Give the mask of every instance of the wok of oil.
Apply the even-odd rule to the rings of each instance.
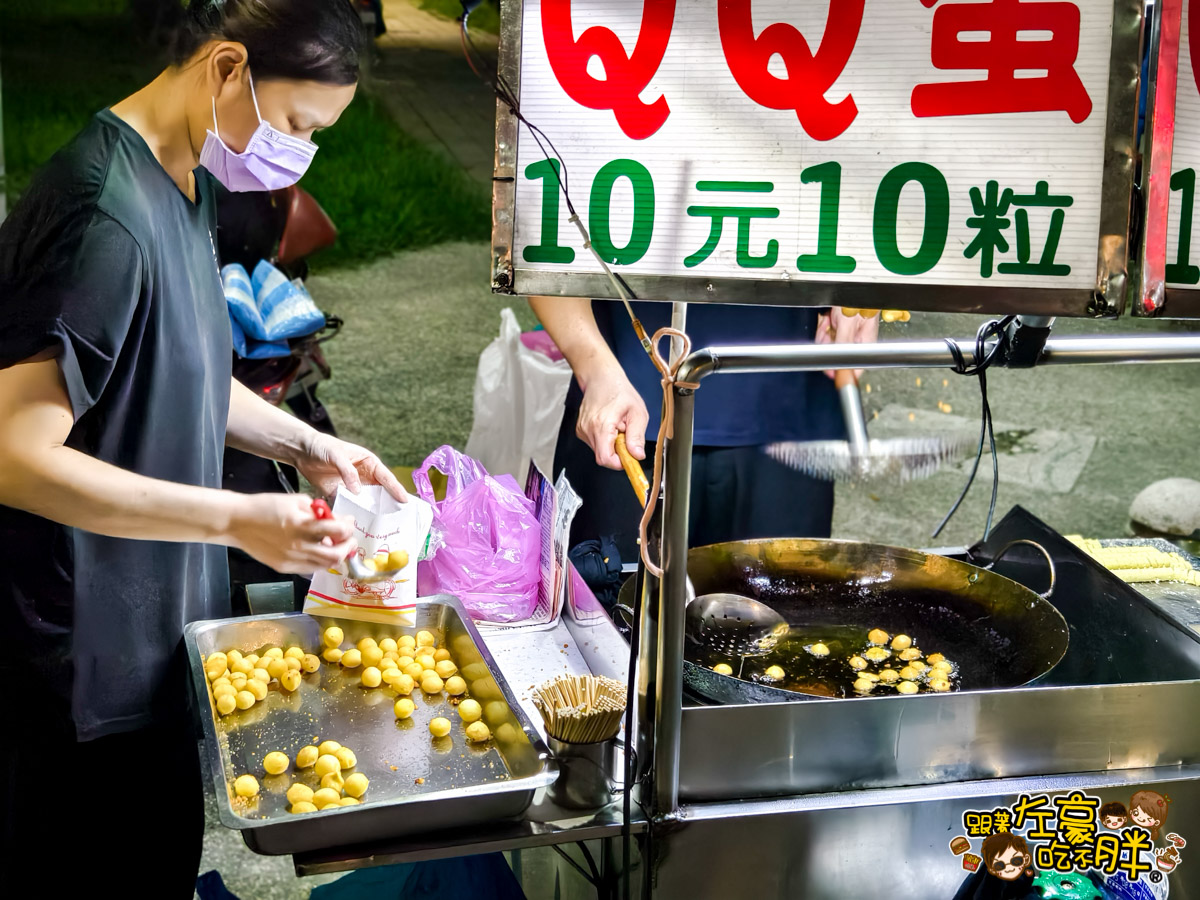
[[[834,625],[801,625],[792,627],[770,652],[761,656],[740,658],[709,649],[702,650],[691,657],[693,662],[710,668],[723,662],[732,668],[734,677],[783,689],[825,697],[843,697],[862,696],[852,687],[860,674],[849,665],[849,659],[870,647],[866,630],[860,626]],[[893,652],[888,659],[869,663],[865,671],[878,674],[888,667],[898,672],[907,664]],[[870,695],[898,694],[895,686],[877,682]],[[809,648],[821,642],[831,651],[826,657],[815,656]],[[784,677],[778,680],[769,678],[765,673],[772,665],[783,669]],[[959,671],[956,665],[949,678],[953,691],[959,688]],[[924,656],[940,651],[936,646],[925,646],[915,641]],[[932,692],[921,680],[919,692]]]

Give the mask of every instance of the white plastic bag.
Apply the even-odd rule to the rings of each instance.
[[[555,447],[572,372],[566,360],[553,361],[543,353],[527,348],[521,341],[520,328],[511,309],[502,310],[500,335],[481,353],[474,390],[474,422],[465,453],[479,461],[492,475],[511,474],[522,483],[532,459],[543,472],[552,472]]]

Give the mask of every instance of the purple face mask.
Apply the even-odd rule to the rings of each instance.
[[[259,124],[242,153],[235,153],[219,138],[214,97],[213,102],[213,129],[208,131],[200,155],[200,163],[230,191],[237,192],[276,190],[294,185],[307,170],[317,150],[316,144],[291,136],[279,133],[260,115],[252,77],[249,82]]]

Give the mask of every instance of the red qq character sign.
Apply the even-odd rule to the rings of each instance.
[[[994,0],[941,6],[933,13],[931,62],[939,69],[987,69],[987,77],[983,80],[917,85],[911,95],[911,111],[919,117],[1007,113],[1062,110],[1077,124],[1087,119],[1093,104],[1074,67],[1079,47],[1080,10],[1073,2],[1028,2],[1024,0]],[[1019,40],[1020,31],[1049,31],[1048,40]],[[961,41],[963,32],[988,32],[986,41]],[[1047,73],[1039,77],[1016,77],[1017,70],[1037,70]],[[939,0],[920,0],[927,7],[933,7]]]
[[[853,98],[848,96],[837,103],[831,103],[823,97],[843,71],[855,46],[862,21],[865,0],[831,0],[827,21],[820,47],[814,55],[804,35],[788,23],[769,24],[756,39],[752,18],[752,0],[719,0],[718,9],[720,35],[730,72],[750,100],[770,109],[794,110],[805,132],[815,140],[830,140],[842,134],[854,120],[858,111]],[[787,72],[787,78],[777,77],[768,71],[769,60],[777,54],[783,59]]]
[[[575,101],[591,109],[613,110],[621,130],[631,139],[644,140],[662,127],[670,112],[667,100],[661,96],[651,104],[645,104],[639,98],[662,62],[671,34],[676,4],[675,0],[644,0],[642,23],[633,53],[628,56],[619,38],[610,28],[592,25],[575,40],[572,24],[571,0],[542,0],[541,11],[543,34],[550,64],[562,88]],[[604,68],[605,80],[600,80],[587,73],[588,63],[593,56],[598,57]]]

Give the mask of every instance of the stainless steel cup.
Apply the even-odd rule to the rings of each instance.
[[[558,764],[560,772],[558,779],[547,790],[549,799],[560,807],[567,809],[595,809],[608,805],[613,799],[614,784],[612,779],[615,757],[615,739],[585,744],[562,742],[548,735],[547,742]]]

